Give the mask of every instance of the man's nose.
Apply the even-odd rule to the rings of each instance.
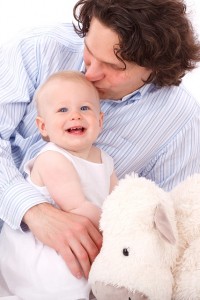
[[[92,82],[95,82],[100,80],[104,78],[104,76],[103,69],[101,65],[98,61],[94,60],[92,61],[91,62],[91,63],[86,66],[86,70],[85,75],[88,80]]]

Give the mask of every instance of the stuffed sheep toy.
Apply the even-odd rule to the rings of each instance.
[[[161,300],[171,300],[174,281],[172,273],[177,257],[177,230],[175,218],[175,212],[170,194],[164,191],[151,181],[144,178],[140,178],[133,174],[121,180],[115,189],[104,202],[102,216],[100,222],[100,228],[103,233],[103,243],[101,251],[95,260],[90,271],[89,280],[94,296],[99,300],[138,300],[142,299]]]
[[[170,192],[166,192],[147,179],[131,175],[120,181],[117,187],[104,203],[100,226],[103,233],[103,243],[101,251],[95,260],[92,266],[89,278],[93,292],[97,300],[140,300],[144,299],[155,300],[200,300],[200,174],[196,174],[182,182]]]

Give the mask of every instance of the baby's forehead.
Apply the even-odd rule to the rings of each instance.
[[[60,94],[60,91],[62,94],[62,90],[66,96],[66,98],[61,97],[61,99],[66,100],[70,99],[71,96],[77,94],[77,99],[82,100],[86,102],[89,102],[99,107],[100,107],[100,100],[99,95],[96,89],[91,82],[90,82],[85,78],[66,78],[62,76],[60,77],[56,76],[49,79],[41,88],[38,92],[38,99],[40,103],[44,103],[44,100],[49,101],[47,100],[52,100],[52,97],[55,98],[57,94],[58,98]]]
[[[96,92],[98,99],[99,97],[98,93],[94,85],[84,77],[84,75],[80,76],[82,77],[75,76],[77,77],[66,77],[62,76],[58,77],[52,77],[48,82],[47,80],[47,85],[54,84],[57,86],[57,83],[60,86],[70,85],[74,85],[78,87],[79,86],[84,86],[86,88],[91,89],[89,90]]]

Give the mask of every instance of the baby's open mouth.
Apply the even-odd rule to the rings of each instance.
[[[67,128],[67,132],[72,133],[83,133],[86,129],[83,127],[72,127],[68,129]]]

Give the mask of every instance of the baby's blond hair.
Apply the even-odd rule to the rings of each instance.
[[[99,97],[98,92],[91,82],[87,80],[83,73],[76,71],[61,71],[54,73],[47,78],[38,88],[34,96],[34,100],[36,105],[36,108],[39,116],[40,112],[40,104],[41,98],[40,96],[43,90],[48,87],[48,84],[55,80],[64,80],[73,81],[82,82],[86,84],[96,92],[97,96],[98,99]]]

